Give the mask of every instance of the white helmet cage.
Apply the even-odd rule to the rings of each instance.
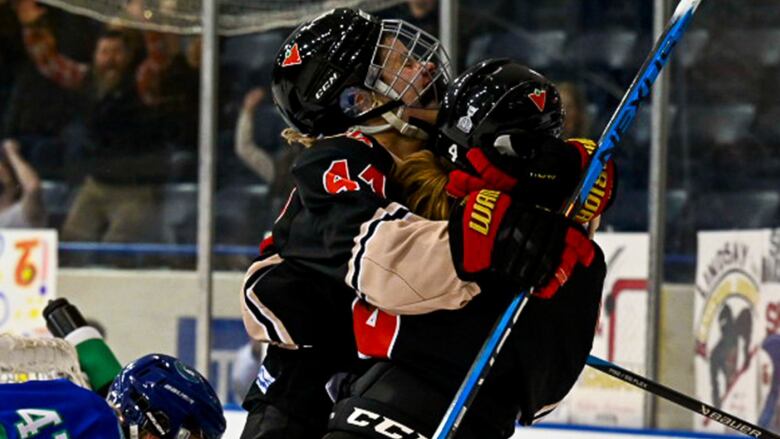
[[[448,55],[437,38],[409,23],[402,20],[388,19],[382,21],[379,35],[365,81],[366,88],[396,101],[401,101],[404,106],[422,108],[438,108],[451,78],[451,65]]]

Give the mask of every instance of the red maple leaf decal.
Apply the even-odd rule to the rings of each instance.
[[[287,67],[301,64],[302,62],[299,51],[297,42],[286,52],[285,57],[281,65],[283,67]]]
[[[543,112],[546,104],[546,94],[547,94],[546,90],[535,89],[532,93],[528,94],[529,99],[530,99],[540,112]]]

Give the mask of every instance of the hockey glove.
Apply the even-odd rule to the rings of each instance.
[[[605,210],[611,206],[617,186],[617,168],[613,159],[609,159],[590,191],[587,200],[580,208],[574,218],[578,223],[584,224],[601,215]],[[596,148],[596,144],[592,140],[586,139],[570,139],[565,142],[578,151],[581,157],[582,171],[585,171]]]
[[[583,168],[587,164],[588,156],[585,148],[575,147],[556,137],[514,131],[498,134],[491,145],[469,148],[466,153],[467,168],[450,171],[448,184],[446,188],[449,194],[460,199],[472,192],[484,189],[498,190],[522,198],[524,202],[534,203],[535,199],[545,200],[543,205],[562,204],[576,184]]]
[[[572,195],[589,164],[597,145],[590,139],[572,139],[565,141],[550,136],[538,137],[523,137],[511,136],[513,147],[517,148],[518,142],[526,142],[525,146],[521,146],[517,149],[527,152],[521,166],[515,168],[513,175],[517,177],[517,183],[510,193],[516,201],[539,206],[558,212]],[[609,160],[590,192],[586,202],[574,217],[577,222],[586,223],[603,213],[611,204],[617,180],[616,167],[613,160]],[[520,163],[508,159],[503,162]]]
[[[509,196],[493,190],[483,190],[471,194],[453,210],[449,223],[449,230],[452,254],[459,277],[463,279],[489,285],[511,284],[514,289],[537,287],[540,297],[549,298],[566,282],[577,264],[590,265],[594,255],[593,245],[579,226],[562,216],[543,209],[526,205],[513,204]]]
[[[471,169],[460,169],[452,171],[449,175],[449,181],[446,188],[449,194],[458,198],[462,198],[472,192],[482,189],[491,189],[509,193],[524,179],[527,174],[528,165],[545,149],[547,143],[559,144],[563,142],[557,138],[545,135],[541,135],[516,130],[498,133],[492,144],[469,148],[466,154],[467,162]]]
[[[459,169],[454,170],[450,172],[446,189],[451,196],[458,198],[462,198],[472,192],[484,189],[488,189],[509,192],[517,185],[518,179],[494,164],[498,160],[495,157],[491,160],[485,150],[478,148],[470,148],[467,153],[466,156],[474,172],[469,172]]]
[[[593,141],[586,139],[573,139],[565,141],[549,136],[536,136],[525,133],[498,134],[492,147],[470,148],[466,154],[471,170],[458,169],[450,172],[446,190],[453,197],[462,198],[472,192],[487,189],[510,193],[515,200],[556,211],[560,210],[573,192],[589,162],[596,145]],[[602,213],[611,204],[616,182],[616,170],[614,161],[610,160],[592,189],[585,204],[575,217],[578,222],[586,223]]]

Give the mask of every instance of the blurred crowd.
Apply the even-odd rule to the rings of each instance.
[[[201,53],[199,37],[138,30],[99,22],[28,0],[0,0],[0,183],[4,189],[0,198],[0,222],[5,225],[56,228],[65,242],[194,244],[196,230],[198,101]],[[780,197],[777,191],[780,157],[776,151],[780,94],[775,93],[780,62],[780,7],[754,2],[742,7],[732,0],[725,7],[702,10],[670,69],[674,86],[670,106],[669,208],[671,249],[692,254],[694,230],[704,227],[762,227],[776,221]],[[597,137],[652,44],[652,3],[557,0],[546,2],[495,0],[460,0],[457,65],[460,69],[488,57],[512,56],[558,82],[567,108],[566,136]],[[289,29],[220,38],[216,215],[216,243],[249,246],[261,241],[290,190],[289,166],[297,151],[283,143],[279,135],[285,124],[274,109],[268,91],[272,58]],[[632,199],[606,216],[608,230],[647,230],[646,202],[651,117],[646,105],[618,153],[621,175],[618,200]],[[728,222],[708,224],[692,196],[716,187],[744,203],[754,199],[763,215],[739,216],[727,204],[717,218]],[[406,20],[433,34],[438,34],[438,0],[409,0],[376,15]],[[127,1],[127,15],[142,15],[142,0]],[[756,44],[739,46],[732,38],[748,35]],[[225,262],[228,268],[243,268],[247,257]],[[94,257],[83,252],[74,264],[94,263]],[[144,265],[169,264],[170,260],[146,258]],[[752,166],[752,173],[733,170],[738,166]],[[194,254],[174,262],[192,264]]]

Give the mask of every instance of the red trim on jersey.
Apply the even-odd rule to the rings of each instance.
[[[369,138],[363,134],[360,130],[354,129],[347,132],[346,136],[352,139],[357,140],[365,144],[370,147],[373,147],[373,144]]]
[[[279,214],[274,222],[278,222],[284,215],[287,211],[292,201],[294,195],[297,189],[296,187],[293,187],[284,206],[282,208]]]
[[[400,326],[400,317],[385,312],[373,306],[362,300],[356,299],[353,303],[353,327],[358,351],[362,356],[383,359],[390,359],[395,340]]]
[[[265,252],[266,249],[273,246],[274,242],[273,237],[273,235],[269,235],[269,236],[262,240],[259,246],[259,250],[261,255]]]

